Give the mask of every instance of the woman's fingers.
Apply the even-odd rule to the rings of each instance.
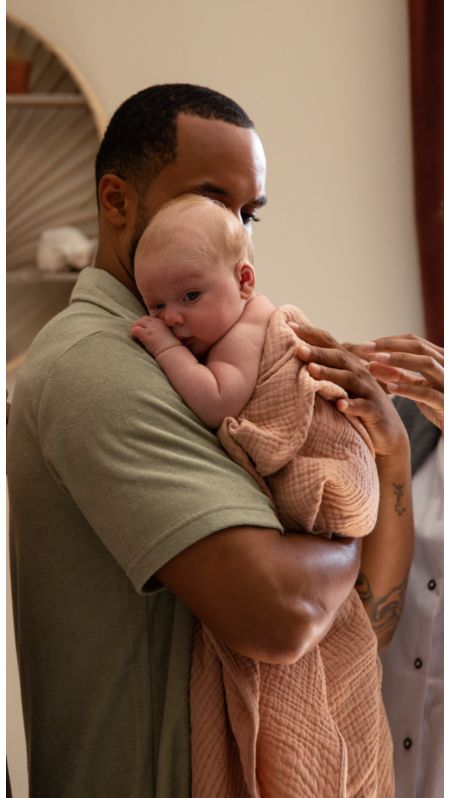
[[[408,370],[410,377],[417,373],[429,381],[436,388],[443,391],[444,379],[444,366],[440,363],[441,355],[435,357],[427,355],[417,355],[405,353],[392,353],[382,352],[373,354],[369,366],[369,370],[375,375],[382,379],[382,370],[377,367],[382,366],[396,367],[399,376],[402,369]]]
[[[444,423],[444,398],[443,369],[438,363],[436,368],[428,368],[428,379],[421,374],[383,363],[373,361],[368,365],[368,369],[375,378],[384,384],[388,393],[407,398],[415,402],[425,417],[442,430]]]
[[[424,404],[438,411],[443,411],[444,403],[444,398],[442,393],[426,385],[410,385],[403,383],[390,383],[387,387],[390,392],[396,395],[405,397],[413,400],[420,404]]]
[[[436,344],[411,334],[385,337],[380,338],[360,344],[348,343],[342,345],[353,353],[370,360],[377,353],[381,352],[400,353],[407,353],[411,355],[424,356],[432,357],[443,366],[444,362],[444,349]]]

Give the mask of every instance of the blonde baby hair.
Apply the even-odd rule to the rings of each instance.
[[[186,216],[194,209],[198,209],[204,213],[204,224],[196,225],[192,230],[192,238],[198,235],[198,246],[201,252],[213,260],[223,261],[230,261],[234,267],[238,263],[253,263],[254,253],[251,238],[243,225],[225,205],[214,199],[195,194],[186,194],[166,202],[153,217],[142,235],[137,248],[140,256],[151,256],[152,251],[163,245],[168,239],[173,240],[177,233],[176,220]]]

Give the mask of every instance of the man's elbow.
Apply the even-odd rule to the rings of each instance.
[[[307,654],[325,637],[333,621],[321,606],[303,605],[294,612],[281,613],[276,625],[267,623],[265,629],[261,630],[260,634],[249,642],[238,643],[235,647],[239,652],[253,659],[273,665],[291,665]]]

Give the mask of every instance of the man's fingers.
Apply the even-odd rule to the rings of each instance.
[[[353,396],[367,396],[372,392],[372,387],[367,382],[365,373],[365,378],[354,371],[345,369],[339,366],[335,368],[313,362],[308,364],[307,368],[312,377],[318,380],[327,380],[341,387],[349,394]]]
[[[378,406],[374,403],[366,399],[362,398],[347,399],[343,398],[338,400],[336,403],[336,408],[346,415],[353,415],[367,422],[374,422],[378,420],[380,414]]]
[[[289,325],[299,338],[310,344],[320,347],[328,348],[333,347],[340,347],[340,345],[334,337],[328,332],[324,330],[301,323],[289,322]]]

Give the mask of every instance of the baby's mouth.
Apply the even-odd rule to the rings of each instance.
[[[183,345],[189,348],[193,345],[194,341],[194,338],[190,337],[185,337],[187,338],[181,338],[179,339]]]

